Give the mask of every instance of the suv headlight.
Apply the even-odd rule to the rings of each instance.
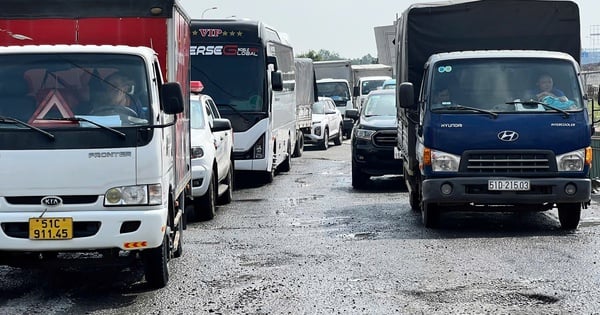
[[[154,184],[152,185],[146,185],[124,186],[110,188],[104,195],[104,206],[121,206],[144,205],[157,205],[162,204],[162,190],[160,184]]]
[[[357,139],[361,139],[370,141],[372,137],[372,136],[375,132],[375,130],[361,129],[356,129],[355,136]]]
[[[584,167],[585,163],[584,164],[585,158],[585,149],[582,149],[570,152],[557,156],[556,159],[558,170],[559,171],[567,172],[571,172],[582,171]]]

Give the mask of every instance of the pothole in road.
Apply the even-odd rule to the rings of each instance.
[[[581,220],[579,226],[582,227],[590,227],[599,226],[600,224],[600,218],[595,217],[593,218],[586,218]]]
[[[340,238],[341,237],[345,239],[355,240],[360,239],[374,239],[377,235],[377,233],[375,232],[357,232],[359,233],[354,233],[340,234]]]
[[[471,288],[462,286],[442,290],[426,291],[408,291],[407,293],[427,302],[431,303],[450,304],[473,303],[479,303],[486,300],[486,304],[496,305],[504,307],[509,307],[521,305],[546,305],[556,303],[560,301],[559,297],[540,293],[524,292],[520,289],[512,290],[503,290],[500,288]]]

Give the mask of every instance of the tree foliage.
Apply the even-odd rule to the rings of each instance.
[[[320,51],[310,50],[306,53],[300,54],[295,57],[302,58],[309,58],[315,61],[341,60],[346,59],[342,57],[336,52],[331,51],[323,49],[318,50]],[[369,64],[378,63],[377,59],[369,54],[368,54],[360,58],[355,58],[350,60],[352,64]]]

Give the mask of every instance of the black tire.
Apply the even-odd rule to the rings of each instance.
[[[341,145],[343,140],[343,128],[340,124],[337,136],[335,137],[333,141],[335,145]]]
[[[233,169],[234,167],[233,161],[232,160],[229,168],[227,177],[225,181],[225,183],[228,187],[221,197],[219,197],[219,204],[227,204],[231,203],[233,196],[234,171]]]
[[[440,213],[439,207],[437,204],[431,203],[425,203],[425,201],[422,205],[422,210],[421,212],[423,225],[427,228],[434,228],[438,226]]]
[[[323,150],[327,150],[329,146],[329,130],[326,128],[324,131],[323,139],[321,143],[320,144],[320,148]]]
[[[288,140],[287,150],[286,148],[287,155],[286,159],[279,165],[279,171],[282,172],[289,172],[291,169],[292,147],[291,149],[290,143]]]
[[[368,183],[370,179],[370,176],[362,172],[359,167],[357,167],[353,162],[352,165],[352,184],[353,188],[358,189],[362,189],[366,188]]]
[[[167,285],[169,278],[169,271],[168,267],[169,255],[170,250],[169,232],[166,231],[163,238],[163,241],[159,247],[145,250],[142,252],[144,264],[144,268],[146,281],[150,287],[156,289],[165,287]]]
[[[558,214],[559,220],[561,224],[561,229],[566,230],[573,230],[577,229],[580,220],[581,212],[581,203],[568,203],[566,204],[557,204],[558,210]]]
[[[411,210],[415,212],[421,211],[421,206],[420,201],[421,203],[420,196],[420,195],[418,191],[411,191],[409,194],[409,203],[411,207]]]
[[[267,184],[272,183],[273,181],[275,172],[274,167],[273,167],[271,171],[267,171],[259,172],[259,177],[262,183]]]
[[[297,133],[297,138],[295,147],[293,155],[293,157],[300,157],[303,155],[304,141],[304,137],[302,131],[298,130]]]
[[[206,221],[211,220],[214,218],[216,211],[216,203],[217,187],[216,178],[214,172],[211,172],[210,183],[206,193],[201,197],[194,200],[195,211],[199,220]]]

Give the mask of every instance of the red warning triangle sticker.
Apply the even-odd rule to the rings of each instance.
[[[40,103],[35,111],[29,121],[30,124],[62,124],[66,123],[71,124],[74,122],[66,121],[61,121],[51,120],[45,119],[47,114],[55,107],[63,118],[73,117],[73,114],[68,104],[65,100],[60,91],[56,90],[50,90],[49,92]]]

